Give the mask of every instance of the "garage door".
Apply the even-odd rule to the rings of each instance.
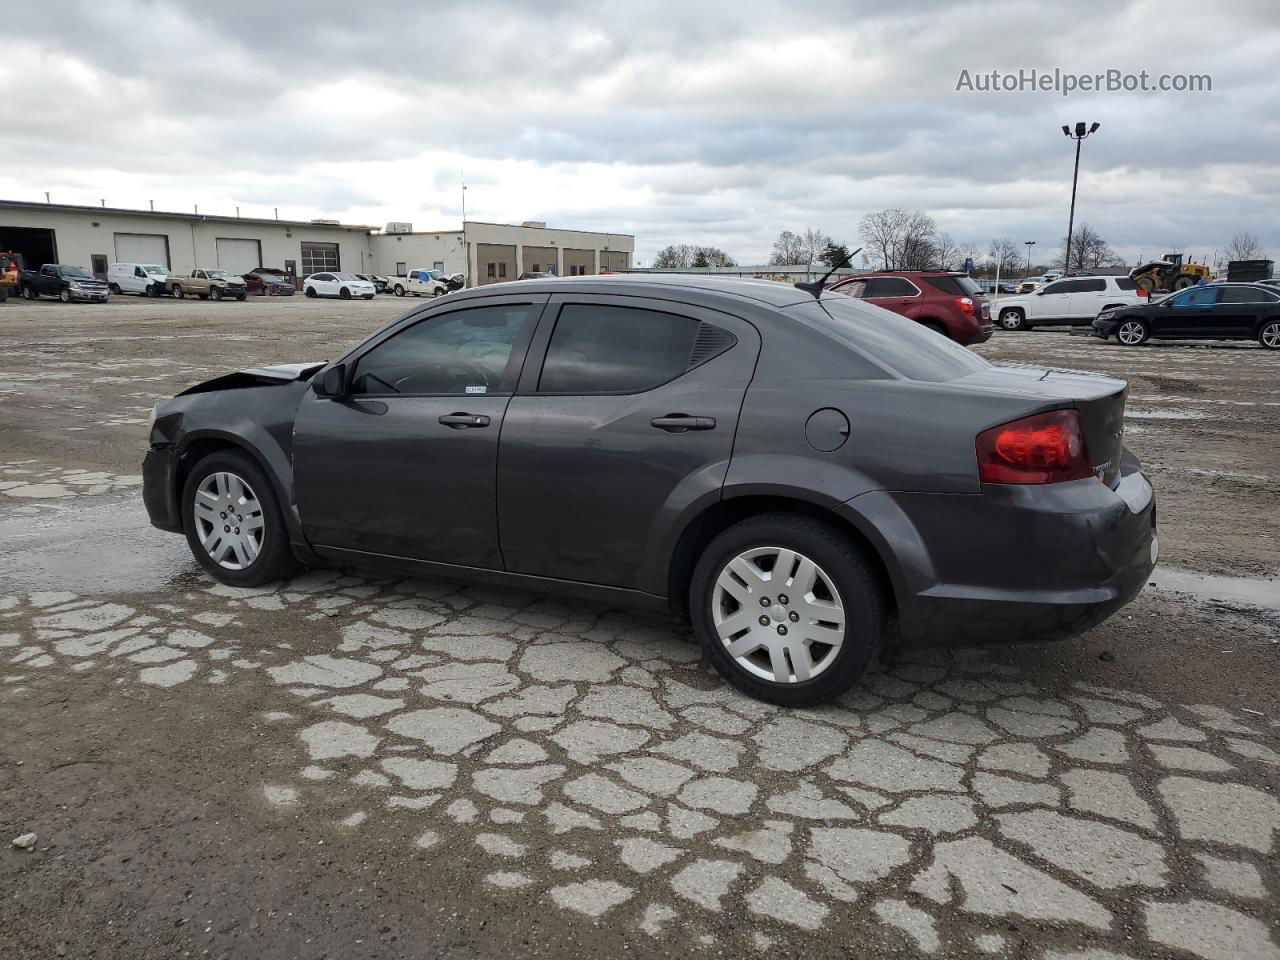
[[[217,267],[234,275],[244,274],[263,265],[261,259],[260,241],[253,239],[227,238],[216,238]]]
[[[170,266],[167,235],[161,235],[126,233],[114,233],[115,261],[126,263],[157,264],[166,267]]]

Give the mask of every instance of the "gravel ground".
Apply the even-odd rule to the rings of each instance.
[[[915,654],[881,663],[851,695],[823,709],[788,712],[740,698],[704,666],[684,627],[667,619],[502,590],[320,570],[259,591],[222,588],[199,573],[181,539],[149,528],[138,495],[143,429],[151,403],[199,380],[246,365],[325,358],[404,309],[403,301],[198,303],[117,299],[107,306],[0,305],[0,909],[0,957],[12,958],[654,956],[1127,958],[1280,958],[1278,620],[1276,479],[1280,474],[1279,359],[1251,346],[1164,344],[1133,350],[1052,331],[999,335],[980,349],[988,358],[1101,370],[1131,381],[1127,442],[1147,464],[1160,501],[1162,565],[1138,601],[1084,637],[1063,644]],[[33,832],[30,851],[8,843]]]

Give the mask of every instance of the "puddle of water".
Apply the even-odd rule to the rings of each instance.
[[[1271,610],[1280,610],[1280,580],[1274,579],[1263,580],[1247,578],[1206,575],[1168,567],[1157,567],[1147,584],[1156,590],[1182,593],[1208,600],[1231,601]]]
[[[1128,409],[1125,414],[1126,418],[1160,420],[1183,420],[1204,419],[1204,414],[1192,411],[1188,411],[1165,409]]]
[[[193,577],[199,569],[190,554],[184,537],[152,528],[140,499],[94,499],[88,502],[67,501],[52,505],[49,512],[39,515],[0,515],[0,592],[42,590],[105,594],[168,589],[176,579]]]

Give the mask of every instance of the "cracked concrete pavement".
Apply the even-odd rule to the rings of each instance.
[[[214,585],[185,554],[184,541],[148,528],[136,494],[141,425],[152,400],[232,367],[326,356],[404,306],[293,301],[242,304],[119,302],[98,309],[39,304],[0,309],[0,670],[0,830],[40,834],[32,852],[6,848],[0,858],[0,943],[9,955],[335,957],[558,955],[986,956],[1028,958],[1280,958],[1278,627],[1275,611],[1149,589],[1127,610],[1081,639],[1057,645],[926,652],[886,658],[850,696],[821,709],[789,711],[745,699],[717,681],[682,625],[663,618],[491,588],[320,569],[253,591]],[[1246,388],[1275,364],[1259,351],[1170,347],[1135,352],[1041,332],[993,340],[988,356],[1130,372],[1138,412],[1195,410],[1197,417],[1135,417],[1130,444],[1149,462],[1161,501],[1164,556],[1194,571],[1243,576],[1275,572],[1274,515],[1240,518],[1274,488],[1276,445],[1247,448],[1261,423],[1274,439],[1276,412]]]

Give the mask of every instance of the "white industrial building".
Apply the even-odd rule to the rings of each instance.
[[[634,248],[633,235],[548,228],[545,223],[501,224],[465,220],[460,230],[416,231],[407,223],[388,224],[388,229],[323,220],[297,221],[0,200],[0,253],[20,252],[30,268],[49,262],[81,265],[104,278],[110,262],[158,263],[180,274],[199,266],[239,274],[261,266],[279,268],[299,278],[319,271],[342,271],[396,276],[417,268],[436,268],[451,274],[464,273],[472,286],[518,278],[524,272],[545,271],[567,276],[630,269]]]

